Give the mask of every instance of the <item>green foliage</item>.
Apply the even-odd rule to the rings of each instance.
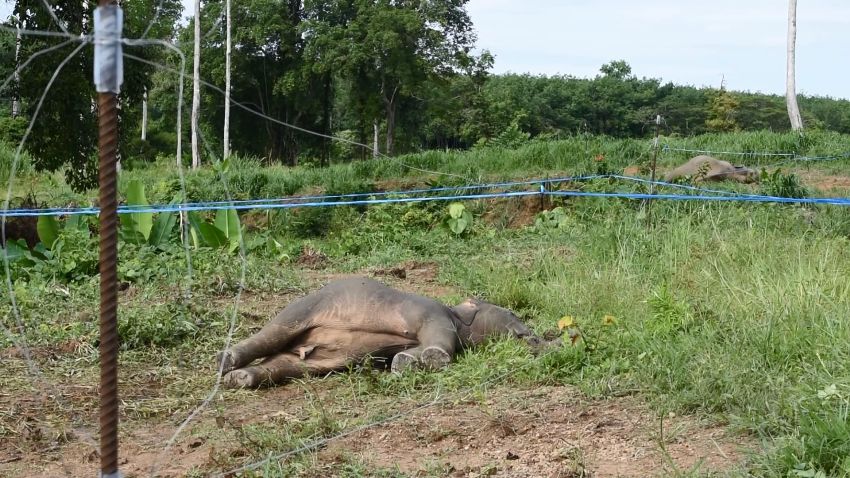
[[[153,225],[153,213],[148,212],[140,213],[122,214],[120,217],[123,239],[137,243],[146,243],[149,239]],[[127,191],[127,205],[132,206],[148,206],[149,204],[145,196],[144,186],[139,180],[134,180],[129,183]]]
[[[763,194],[771,196],[793,198],[802,198],[807,197],[809,193],[806,187],[802,183],[797,175],[793,173],[783,173],[781,169],[777,169],[769,173],[762,169],[760,182]]]
[[[33,160],[33,166],[40,171],[64,171],[66,180],[75,191],[84,191],[95,186],[97,179],[96,152],[97,136],[94,86],[91,79],[93,52],[91,48],[81,48],[72,60],[68,55],[79,45],[72,43],[42,56],[21,75],[17,87],[23,109],[23,120],[28,122],[39,105],[44,88],[53,75],[58,65],[68,58],[44,100],[41,114],[33,127],[26,146]],[[138,0],[125,7],[124,35],[137,38],[151,21],[155,11],[159,14],[149,34],[161,38],[172,37],[173,29],[180,14],[180,3],[176,0]],[[120,130],[130,129],[139,119],[138,108],[145,87],[151,86],[150,74],[155,67],[138,63],[126,71],[121,91],[122,110]],[[93,24],[90,20],[97,4],[61,0],[53,4],[57,17],[76,34],[91,35]],[[50,14],[38,0],[15,0],[13,14],[19,24],[33,30],[57,31],[57,27]],[[64,42],[61,37],[23,35],[20,45],[20,58],[26,58],[38,51]],[[165,54],[161,48],[141,47],[134,54],[149,61],[162,59]],[[6,131],[5,136],[15,136],[15,131]]]
[[[118,327],[118,332],[121,339],[121,347],[125,349],[132,349],[144,347],[168,347],[177,345],[190,338],[198,332],[198,327],[191,319],[191,315],[183,307],[167,305],[156,305],[146,310],[131,310],[119,316]]]
[[[41,242],[30,251],[22,240],[15,243],[14,250],[10,257],[13,267],[13,277],[52,277],[66,282],[81,281],[87,279],[97,273],[98,263],[98,253],[96,242],[87,229],[67,226],[63,228],[50,228],[50,233],[45,233],[44,238],[53,241],[49,249]]]
[[[845,396],[846,390],[840,391],[833,383],[818,392],[819,399],[806,401],[805,408],[801,410],[801,425],[792,436],[780,441],[780,446],[775,449],[772,454],[757,461],[755,467],[757,471],[764,475],[816,478],[827,477],[850,477],[850,419],[850,407]],[[824,396],[831,392],[828,398]]]
[[[214,248],[227,248],[229,252],[233,252],[239,248],[242,236],[242,229],[237,212],[233,209],[221,209],[216,212],[213,223],[206,222],[197,212],[191,211],[187,213],[188,219],[191,226],[191,237],[196,248],[203,246]]]
[[[455,202],[448,205],[448,215],[445,219],[445,226],[453,233],[459,236],[471,229],[473,218],[471,212],[467,210],[463,203]]]
[[[710,106],[708,118],[706,121],[706,125],[710,131],[729,132],[735,131],[739,129],[736,117],[740,103],[735,96],[722,88],[715,93]]]
[[[177,220],[175,213],[165,212],[160,212],[154,221],[154,213],[150,212],[120,214],[121,227],[120,232],[122,240],[138,245],[147,244],[156,247],[161,247],[173,238],[172,234]],[[127,206],[151,206],[146,197],[144,184],[138,180],[130,180],[127,186]],[[171,204],[177,203],[176,198]]]
[[[508,149],[515,149],[527,143],[531,135],[521,130],[518,121],[514,120],[505,130],[495,137],[488,141],[484,142],[484,145],[488,147]]]
[[[576,225],[575,221],[563,207],[559,206],[549,210],[540,211],[535,219],[534,227],[539,230],[554,229],[565,229]]]
[[[679,332],[685,329],[692,321],[692,316],[688,304],[674,297],[668,287],[665,285],[658,290],[653,292],[652,297],[648,300],[652,313],[651,319],[646,322],[645,325],[647,332],[662,339],[662,337],[668,336]]]
[[[48,249],[52,249],[58,238],[60,229],[58,221],[54,216],[39,216],[37,224],[37,231],[39,239],[44,246]]]

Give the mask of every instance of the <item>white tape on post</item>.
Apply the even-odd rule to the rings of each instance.
[[[98,6],[94,12],[94,81],[97,93],[113,93],[118,94],[123,80],[123,58],[121,41],[123,28],[123,11],[119,6],[115,5]]]

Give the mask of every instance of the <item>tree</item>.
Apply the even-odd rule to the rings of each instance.
[[[43,105],[26,144],[36,169],[50,171],[64,170],[68,183],[78,192],[95,186],[97,182],[96,148],[97,132],[94,85],[92,79],[93,52],[91,48],[84,48],[68,62],[57,77]],[[32,118],[36,106],[47,84],[57,67],[77,45],[72,44],[41,56],[21,73],[18,87],[22,116],[28,120]],[[124,79],[119,99],[121,107],[119,133],[139,123],[140,113],[136,106],[141,104],[144,88],[149,85],[153,67],[125,59]],[[57,16],[73,33],[91,34],[91,20],[96,2],[61,0],[52,2]],[[16,0],[14,13],[19,25],[36,30],[60,31],[40,0]],[[126,3],[124,35],[129,38],[138,37],[151,19],[159,0],[140,0]],[[170,38],[181,9],[179,0],[166,0],[162,3],[163,9],[151,30],[152,35]],[[63,38],[24,35],[21,39],[19,65],[35,52],[64,42]],[[163,55],[161,47],[145,46],[141,47],[124,47],[135,55],[153,61],[158,61]],[[126,156],[129,142],[122,141],[119,155]]]
[[[200,167],[200,161],[198,139],[198,131],[200,115],[200,76],[201,32],[200,28],[201,18],[201,4],[200,0],[194,0],[194,44],[193,67],[193,97],[191,119],[191,137],[192,159],[192,168],[196,169]]]
[[[223,147],[223,158],[227,158],[230,154],[230,139],[229,135],[230,129],[230,101],[231,79],[231,0],[226,0],[225,14],[226,16],[226,37],[225,56],[226,60],[225,71],[225,93],[224,116]]]
[[[796,12],[797,0],[789,0],[788,22],[787,45],[786,96],[786,101],[788,113],[792,129],[796,131],[804,129],[797,101],[795,81],[795,60],[796,38]]]
[[[722,85],[711,101],[708,119],[706,121],[707,128],[711,131],[718,131],[722,132],[735,131],[739,129],[735,116],[740,103],[734,96],[727,91]]]
[[[426,2],[410,0],[340,0],[331,4],[335,10],[326,16],[327,20],[312,19],[307,38],[317,44],[313,57],[322,58],[323,63],[336,65],[337,73],[344,77],[347,96],[360,116],[358,120],[361,136],[383,117],[385,129],[385,153],[390,155],[394,154],[396,134],[400,105],[407,99],[415,97],[427,83],[450,77],[468,58],[474,39],[471,22],[465,9],[466,0],[437,0]]]
[[[231,70],[239,72],[231,85],[231,95],[241,103],[271,118],[314,131],[322,128],[318,122],[320,93],[323,87],[316,74],[305,64],[303,52],[305,41],[299,30],[303,17],[301,0],[245,0],[232,5],[232,24],[239,26],[232,31]],[[314,147],[323,140],[234,107],[230,114],[230,150],[263,157],[271,161],[281,160],[290,165],[296,165],[303,148]],[[226,8],[224,0],[209,0],[204,2],[201,14],[201,31],[208,32],[201,41],[201,62],[204,66],[206,80],[218,85],[224,85],[226,81],[226,25],[217,22]],[[220,147],[223,120],[222,95],[209,91],[201,95],[204,116],[199,123],[200,130],[211,133],[203,139]],[[185,30],[180,34],[184,41],[191,42],[192,30]]]

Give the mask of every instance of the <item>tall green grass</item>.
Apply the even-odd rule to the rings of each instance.
[[[390,182],[385,187],[396,189],[427,185],[445,186],[522,178],[530,178],[574,174],[596,173],[602,165],[594,158],[605,157],[604,168],[619,173],[628,166],[642,166],[646,172],[653,154],[652,140],[642,139],[618,139],[599,136],[577,135],[556,141],[533,140],[516,149],[486,148],[463,151],[429,151],[390,158],[382,158],[332,165],[327,168],[270,166],[255,158],[232,157],[227,174],[234,199],[279,197],[308,192],[360,192],[375,189],[377,183]],[[664,137],[660,142],[671,147],[723,151],[763,153],[795,153],[813,156],[843,155],[850,152],[850,137],[836,133],[811,131],[802,137],[794,133],[757,132],[712,134],[688,138]],[[173,157],[161,155],[155,162],[125,170],[120,179],[120,186],[135,178],[145,183],[153,201],[166,203],[181,189]],[[191,200],[222,200],[227,198],[217,171],[209,164],[196,171],[186,171],[188,193]],[[781,165],[785,169],[797,167],[822,169],[834,173],[845,169],[850,159],[825,162],[783,163],[784,157],[746,157],[718,154],[721,159],[762,167]],[[71,193],[67,186],[59,185],[41,193],[46,202],[69,201],[86,202],[95,195],[93,191],[81,195]],[[659,166],[668,167],[680,163],[693,154],[661,150],[658,158]]]

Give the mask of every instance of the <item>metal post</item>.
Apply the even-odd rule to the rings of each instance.
[[[99,263],[100,277],[100,342],[99,346],[100,364],[100,386],[99,390],[100,410],[100,476],[104,478],[116,478],[120,476],[118,469],[118,373],[117,294],[117,181],[118,117],[118,93],[123,74],[120,38],[123,20],[122,12],[113,0],[99,0],[99,6],[95,11],[95,47],[94,78],[98,94],[99,150],[99,219],[100,247]]]

